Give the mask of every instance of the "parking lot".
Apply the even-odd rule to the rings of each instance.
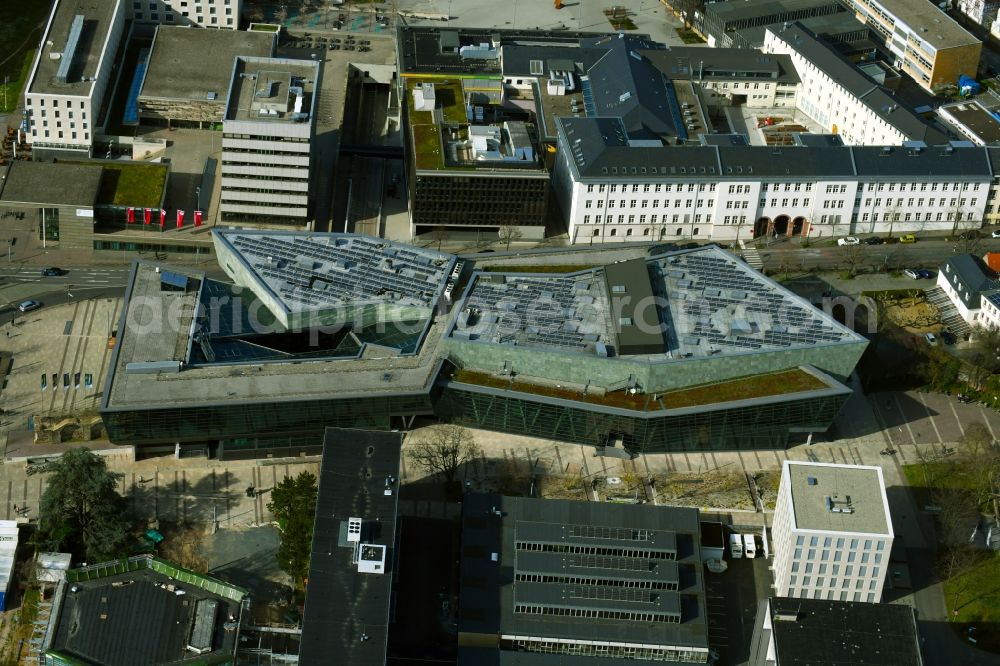
[[[720,574],[711,573],[705,570],[707,616],[709,644],[719,654],[719,664],[739,664],[747,661],[749,650],[758,600],[771,596],[772,577],[767,567],[769,560],[759,556],[754,559],[731,559],[727,553],[726,559],[728,570]]]
[[[977,403],[963,404],[954,396],[914,391],[895,391],[873,393],[869,399],[886,434],[893,446],[916,444],[923,445],[935,445],[952,444],[962,439],[965,428],[971,423],[978,421],[986,425],[995,440],[1000,428],[1000,411]]]

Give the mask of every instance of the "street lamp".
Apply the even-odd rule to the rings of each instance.
[[[195,206],[196,210],[201,210],[200,197],[201,188],[199,186],[195,188],[196,190],[196,204]]]

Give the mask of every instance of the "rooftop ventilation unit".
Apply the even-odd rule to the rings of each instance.
[[[56,81],[63,84],[68,83],[68,77],[75,58],[75,53],[78,47],[82,33],[84,21],[84,16],[77,14],[74,18],[71,24],[65,47],[62,56],[56,75]]]
[[[836,495],[832,496],[827,496],[826,499],[827,510],[833,513],[853,514],[854,510],[852,505],[850,496],[845,496]]]
[[[360,542],[361,535],[362,519],[357,517],[350,517],[348,520],[347,542]]]
[[[386,546],[378,544],[360,544],[357,550],[357,565],[359,573],[368,573],[381,574],[385,573]]]
[[[817,480],[816,478],[812,476],[808,476],[807,479],[807,485],[809,486],[813,486],[817,485]]]

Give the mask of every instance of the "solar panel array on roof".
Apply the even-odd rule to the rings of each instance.
[[[654,274],[661,279],[658,287],[669,302],[674,321],[675,335],[673,342],[683,355],[696,354],[769,350],[845,341],[853,337],[849,331],[838,325],[823,313],[773,283],[762,279],[735,259],[721,253],[699,251],[668,256],[655,261]]]
[[[377,301],[419,307],[431,307],[447,275],[448,255],[426,252],[414,247],[390,244],[375,238],[356,236],[331,237],[327,236],[241,234],[230,236],[230,242],[255,271],[292,311],[341,306],[356,302]]]
[[[452,335],[456,339],[484,341],[499,344],[553,348],[568,351],[597,353],[597,343],[613,343],[604,308],[603,271],[594,271],[573,276],[557,277],[527,277],[507,275],[478,276],[469,293]]]

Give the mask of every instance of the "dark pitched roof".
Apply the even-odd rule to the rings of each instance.
[[[969,254],[960,254],[948,258],[941,267],[942,272],[950,284],[958,293],[966,308],[977,309],[981,306],[981,295],[1000,288],[1000,281],[997,280],[996,275],[980,258]]]
[[[754,53],[746,49],[725,48],[672,47],[667,49],[651,50],[642,50],[638,53],[648,59],[659,70],[670,79],[719,79],[730,80],[744,78],[751,78],[756,81],[778,81],[797,84],[800,80],[789,55],[785,54]]]
[[[938,146],[924,148],[896,147],[855,146],[850,149],[853,154],[858,176],[888,176],[892,177],[925,176],[988,178],[991,173],[986,151],[981,148]]]
[[[395,551],[397,492],[398,484],[391,484],[392,494],[384,494],[388,477],[398,478],[401,433],[328,428],[324,438],[324,454],[320,474],[308,584],[302,629],[300,660],[305,664],[336,662],[358,666],[381,665],[385,663]],[[346,521],[351,517],[362,518],[362,541],[387,546],[385,574],[359,573],[352,561],[353,548],[345,547]]]
[[[795,22],[786,27],[774,27],[768,29],[790,47],[812,63],[892,126],[902,133],[910,140],[919,140],[931,145],[947,143],[948,136],[926,123],[888,90],[880,86],[799,22]]]
[[[592,48],[607,48],[607,53],[588,70],[588,83],[592,96],[592,109],[588,107],[588,115],[620,117],[630,138],[651,138],[677,133],[668,88],[670,84],[659,70],[654,67],[649,59],[640,55],[638,51],[657,49],[659,44],[619,32],[619,37],[601,37],[581,40],[581,46]]]
[[[745,148],[731,147],[719,148],[723,176],[735,176],[750,174],[757,176],[779,176],[783,177],[799,175],[843,177],[852,175],[854,171],[850,151],[842,147],[816,147],[796,146],[776,148],[774,147],[753,146]]]
[[[563,118],[556,119],[563,146],[570,146],[574,166],[582,178],[655,180],[672,177],[722,179],[729,178],[740,179],[752,174],[761,177],[810,176],[881,178],[903,178],[914,176],[948,179],[958,176],[970,181],[988,182],[994,172],[990,159],[1000,168],[1000,155],[975,146],[889,147],[837,146],[827,140],[807,138],[801,146],[772,147],[735,145],[728,139],[705,140],[701,145],[630,146],[622,122],[616,118]]]
[[[821,663],[825,666],[919,666],[922,662],[914,612],[910,606],[894,604],[883,604],[776,597],[771,599],[769,606],[776,657],[776,666],[805,666]]]

